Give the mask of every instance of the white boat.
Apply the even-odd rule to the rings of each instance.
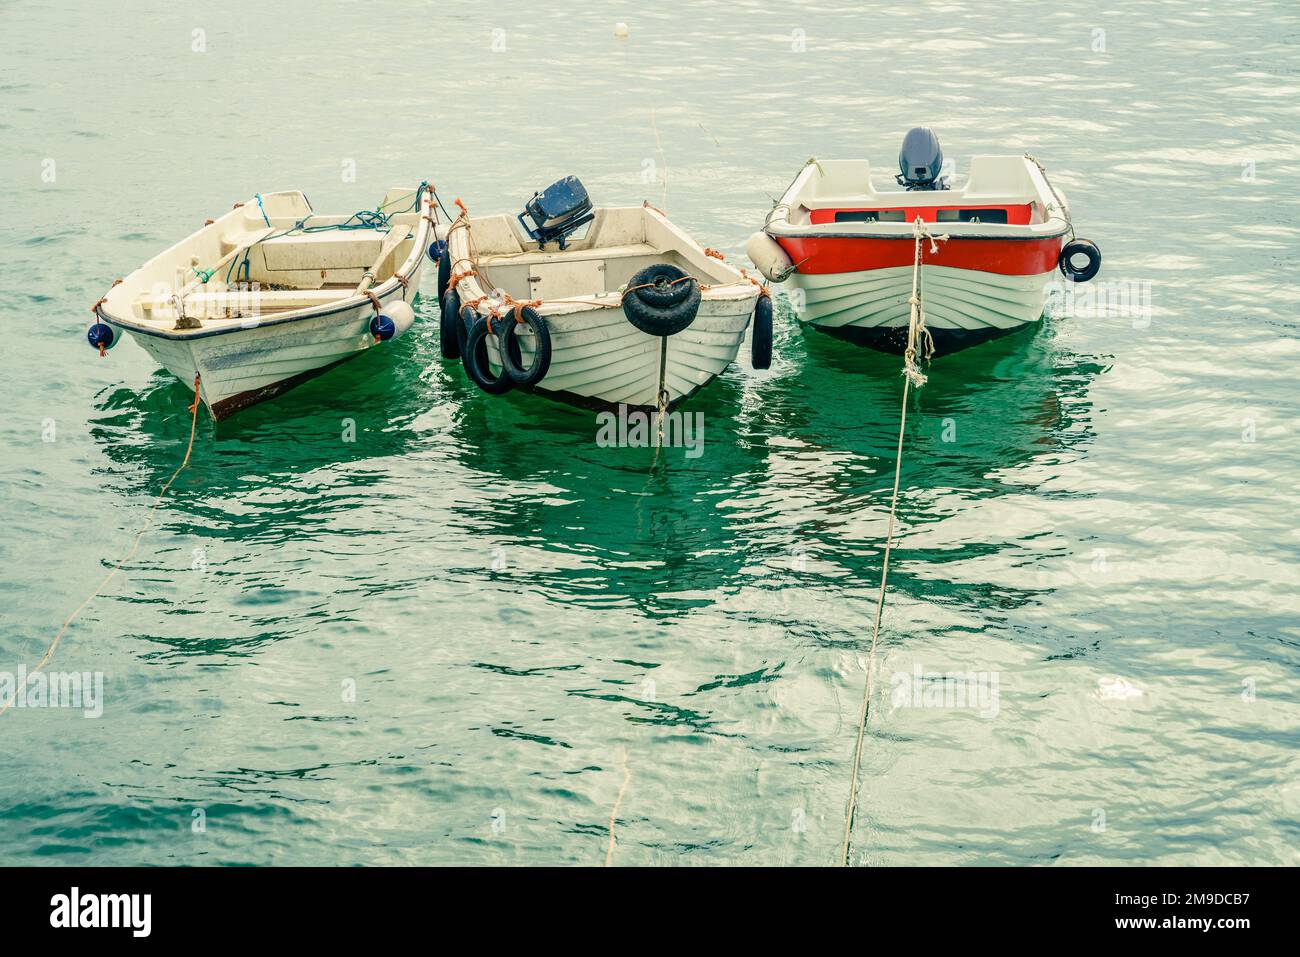
[[[907,348],[914,269],[920,252],[919,287],[934,355],[949,353],[1029,327],[1040,319],[1058,269],[1068,281],[1084,282],[1096,275],[1102,257],[1094,243],[1074,238],[1068,205],[1036,160],[1027,155],[973,157],[964,182],[949,185],[937,139],[928,128],[915,128],[904,140],[896,189],[880,189],[872,180],[872,167],[866,160],[809,161],[771,212],[762,230],[750,237],[746,252],[770,281],[788,281],[795,290],[795,313],[801,321],[841,339],[900,354]]]
[[[391,189],[376,210],[344,215],[317,215],[301,191],[262,193],[220,217],[118,281],[94,307],[95,319],[87,330],[87,340],[103,354],[128,332],[160,365],[191,387],[198,375],[198,394],[216,420],[277,395],[382,342],[398,337],[410,326],[425,250],[434,235],[436,195],[423,183],[420,187]]]
[[[442,346],[444,357],[461,358],[471,379],[493,395],[517,387],[578,406],[666,409],[695,394],[735,360],[753,316],[757,314],[752,354],[756,367],[767,368],[771,347],[771,302],[763,286],[700,245],[651,206],[593,208],[581,184],[571,176],[535,197],[521,216],[460,217],[450,228],[439,280],[451,286],[443,297]],[[509,341],[510,368],[502,368],[502,336]]]

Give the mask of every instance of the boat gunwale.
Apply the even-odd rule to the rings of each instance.
[[[878,234],[865,231],[815,232],[787,223],[784,230],[772,229],[778,224],[774,222],[764,227],[764,232],[775,238],[857,239],[914,241],[916,237],[911,225],[906,223],[907,231]],[[1072,228],[1066,223],[1058,232],[1033,234],[981,234],[948,232],[950,226],[963,226],[969,224],[942,224],[926,223],[927,227],[940,226],[948,241],[972,240],[987,241],[1041,241],[1059,238],[1068,234]],[[1010,229],[1027,229],[1033,227],[1025,226],[1011,226]],[[986,226],[992,224],[976,224]],[[886,224],[893,226],[900,224]]]

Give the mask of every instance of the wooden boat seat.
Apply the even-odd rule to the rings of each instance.
[[[639,243],[611,247],[580,249],[572,249],[561,252],[553,246],[544,251],[534,250],[522,254],[486,255],[482,257],[482,261],[489,266],[495,263],[503,265],[529,265],[537,263],[574,262],[646,256],[657,257],[661,255],[661,251],[647,243]]]
[[[533,250],[520,254],[482,257],[482,265],[493,280],[513,296],[531,299],[549,299],[601,295],[627,282],[633,274],[651,263],[671,259],[671,254],[667,254],[646,242],[618,246],[560,250],[552,248],[545,251]]]
[[[599,296],[615,292],[643,268],[655,263],[670,263],[689,273],[705,277],[705,281],[718,279],[705,264],[694,264],[676,248],[663,249],[649,243],[643,242],[606,247],[534,250],[522,254],[486,255],[480,261],[491,281],[517,298],[546,300],[586,296]]]
[[[283,312],[326,305],[356,296],[355,285],[317,289],[262,290],[230,289],[218,292],[191,293],[185,300],[185,314],[198,318],[242,317]],[[175,317],[173,303],[167,298],[142,298],[138,303],[144,319],[160,318],[170,321]],[[162,316],[154,317],[153,312],[161,312]]]
[[[368,267],[379,253],[381,245],[387,231],[370,230],[340,231],[331,230],[312,234],[296,234],[266,240],[258,245],[266,269],[273,272],[321,269],[332,270]]]
[[[215,310],[228,306],[242,307],[259,306],[258,311],[278,311],[324,305],[351,297],[355,294],[355,287],[306,290],[299,289],[281,290],[260,290],[254,291],[233,289],[221,292],[191,294],[186,300],[187,310],[194,311],[207,307]]]

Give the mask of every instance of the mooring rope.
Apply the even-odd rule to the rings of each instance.
[[[868,659],[860,719],[857,730],[850,789],[846,813],[841,853],[841,866],[848,866],[852,831],[858,796],[861,759],[873,688],[877,647],[881,627],[889,566],[894,536],[909,393],[913,385],[919,389],[928,380],[916,364],[918,350],[927,361],[933,355],[933,340],[926,328],[920,281],[924,241],[929,239],[932,254],[938,251],[938,242],[947,240],[947,235],[933,236],[919,216],[913,224],[915,249],[907,344],[904,356],[903,380],[904,384],[894,474],[881,576]]]
[[[194,443],[198,410],[200,403],[200,375],[196,372],[194,383],[195,393],[194,402],[189,408],[192,418],[188,444],[183,461],[159,492],[130,548],[95,589],[72,613],[65,621],[47,648],[42,658],[28,673],[29,677],[42,669],[52,658],[64,635],[72,623],[91,601],[98,597],[120,570],[135,554],[144,535],[152,523],[154,515],[163,498],[176,479],[189,463]],[[14,692],[0,708],[1,716],[13,705],[22,689],[15,686]]]
[[[611,866],[616,843],[615,830],[617,815],[630,780],[630,773],[627,763],[626,749],[622,749],[621,762],[623,774],[623,780],[610,814],[608,825],[608,842],[606,854],[604,861],[604,866]]]

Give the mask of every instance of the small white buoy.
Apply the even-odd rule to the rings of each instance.
[[[1112,675],[1099,678],[1096,696],[1102,700],[1129,700],[1143,696],[1143,691],[1124,678]]]
[[[614,29],[615,38],[624,39],[628,38],[630,33],[628,25],[623,22],[617,22]]]

